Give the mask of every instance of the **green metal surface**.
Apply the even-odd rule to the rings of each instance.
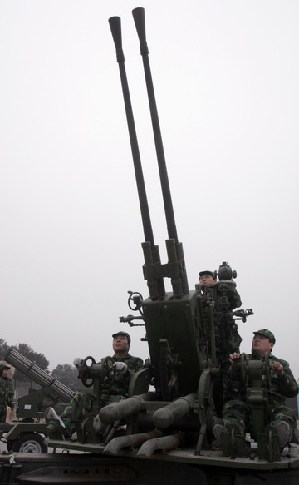
[[[155,375],[159,376],[160,362],[160,348],[159,343],[160,339],[167,339],[170,350],[177,359],[177,361],[174,365],[177,378],[178,389],[173,390],[174,398],[191,392],[195,392],[198,386],[198,382],[201,371],[201,367],[198,352],[198,328],[196,324],[199,318],[198,311],[198,296],[194,291],[188,294],[179,299],[174,299],[172,293],[166,294],[162,300],[145,300],[142,305],[151,361]]]

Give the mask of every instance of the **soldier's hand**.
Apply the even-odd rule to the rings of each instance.
[[[232,362],[238,359],[240,359],[240,354],[238,353],[232,353],[234,354],[230,354],[229,357],[230,362]]]
[[[274,372],[278,374],[283,374],[283,365],[279,362],[275,361],[277,362],[272,362],[272,363],[271,367]]]
[[[120,374],[124,374],[126,372],[127,368],[127,364],[123,362],[115,362],[113,366],[113,367],[115,370],[116,371]]]
[[[96,432],[99,431],[100,428],[102,423],[101,424],[100,418],[98,413],[94,418],[93,421],[92,425]]]

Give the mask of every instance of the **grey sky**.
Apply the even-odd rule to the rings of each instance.
[[[155,237],[165,262],[164,241],[167,237],[139,46],[131,12],[135,6],[144,6],[151,65],[179,236],[184,245],[190,288],[197,282],[198,269],[216,269],[222,261],[228,261],[238,272],[237,284],[245,308],[253,308],[255,314],[238,329],[243,337],[242,351],[249,351],[253,329],[269,327],[278,338],[275,353],[289,361],[295,374],[299,378],[299,364],[297,356],[298,319],[297,286],[299,241],[296,213],[298,202],[299,62],[299,4],[297,0],[235,0],[144,1],[139,4],[130,1],[60,0],[1,0],[0,5],[0,141],[1,165],[0,188],[0,304],[1,336],[11,344],[26,342],[50,359],[50,366],[73,361],[74,357],[92,355],[97,359],[111,353],[111,332],[128,327],[118,322],[118,316],[129,313],[126,290],[137,290],[147,297],[147,289],[142,276],[142,229],[117,64],[108,22],[109,16],[118,15],[122,18],[123,46]],[[148,357],[146,344],[139,341],[144,329],[132,330],[132,354]]]

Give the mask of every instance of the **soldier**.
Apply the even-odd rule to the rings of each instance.
[[[238,352],[242,339],[238,332],[238,327],[234,320],[232,310],[242,305],[241,299],[237,291],[235,282],[233,280],[234,273],[226,262],[219,267],[218,273],[219,279],[217,282],[217,273],[209,270],[199,271],[199,297],[200,303],[199,307],[202,324],[200,342],[208,341],[207,350],[208,355],[211,359],[212,348],[211,347],[211,325],[213,325],[213,333],[215,336],[215,349],[217,364],[219,371],[218,376],[214,378],[214,403],[216,414],[221,419],[223,406],[223,392],[225,393],[227,377],[227,370],[229,366],[229,353]]]
[[[292,431],[296,426],[296,421],[291,410],[285,404],[285,397],[295,397],[298,392],[298,387],[287,362],[272,355],[272,349],[276,341],[275,337],[271,331],[267,329],[263,329],[253,332],[254,336],[252,342],[252,353],[247,356],[250,359],[269,359],[271,385],[267,395],[268,413],[267,417],[270,424],[276,428],[278,435],[281,450],[289,443],[292,435]],[[244,436],[250,420],[250,413],[251,409],[250,404],[246,402],[246,390],[241,378],[240,353],[232,353],[230,357],[232,364],[231,371],[232,369],[231,379],[227,388],[229,400],[224,404],[223,413],[223,420],[224,426],[217,423],[214,427],[214,433],[217,440],[219,440],[221,434],[225,427],[229,429],[233,428],[240,434]],[[261,381],[266,385],[266,379]]]
[[[112,335],[113,339],[112,343],[114,354],[112,357],[108,356],[100,360],[102,375],[99,393],[99,409],[113,402],[117,402],[128,397],[129,388],[131,375],[143,367],[143,360],[129,354],[131,339],[128,333],[121,331]],[[93,407],[95,400],[95,395],[88,393],[77,393],[70,403],[65,409],[62,414],[61,419],[56,416],[55,417],[60,423],[64,429],[60,430],[68,437],[78,429],[78,425],[84,417],[93,413]],[[54,417],[54,413],[51,411],[52,415],[48,413],[46,418]],[[100,423],[94,425],[99,427]]]
[[[112,344],[114,352],[113,358],[109,358],[110,364],[110,372],[108,372],[104,380],[102,387],[100,398],[101,405],[102,407],[112,402],[116,402],[128,396],[128,393],[130,381],[130,375],[143,367],[143,362],[140,358],[129,355],[130,343],[130,335],[125,332],[121,331],[112,335],[113,340]],[[106,358],[100,361],[103,365]]]
[[[0,422],[6,422],[7,412],[7,408],[8,406],[12,411],[14,407],[12,400],[14,394],[13,390],[12,381],[9,377],[9,372],[11,368],[5,364],[1,364],[0,367]]]
[[[226,283],[227,285],[227,281],[223,281],[223,278],[218,281],[217,280],[216,272],[213,272],[209,270],[199,271],[199,287],[202,291],[204,294],[205,289],[200,287],[208,287],[218,285],[219,286]],[[240,296],[237,291],[235,285],[229,285],[227,289],[228,309],[231,310],[238,308],[242,305],[242,302]],[[222,293],[222,289],[220,287],[220,294]]]

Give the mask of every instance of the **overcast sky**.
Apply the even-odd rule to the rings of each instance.
[[[142,62],[131,10],[137,6],[145,6],[148,46],[179,238],[184,245],[189,283],[193,289],[200,269],[216,269],[225,260],[239,273],[236,282],[245,308],[253,308],[254,315],[238,328],[243,339],[242,351],[250,351],[252,331],[269,327],[278,338],[274,354],[289,361],[295,376],[299,377],[298,344],[298,313],[299,233],[297,220],[298,196],[299,68],[299,0],[144,0],[138,4],[124,0],[0,0],[0,153],[1,161],[0,184],[0,309],[1,335],[9,344],[26,343],[49,358],[51,369],[59,363],[71,363],[75,357],[94,356],[97,360],[111,353],[111,334],[119,329],[128,330],[128,325],[119,323],[119,316],[128,314],[127,290],[140,291],[146,298],[148,294],[142,271],[143,257],[141,246],[143,234],[118,69],[108,18],[115,15],[121,17],[126,66],[145,176],[155,240],[160,245],[162,260],[166,262],[164,241],[168,238],[162,204]],[[147,344],[139,341],[145,331],[139,327],[131,330],[133,355],[148,357]]]

